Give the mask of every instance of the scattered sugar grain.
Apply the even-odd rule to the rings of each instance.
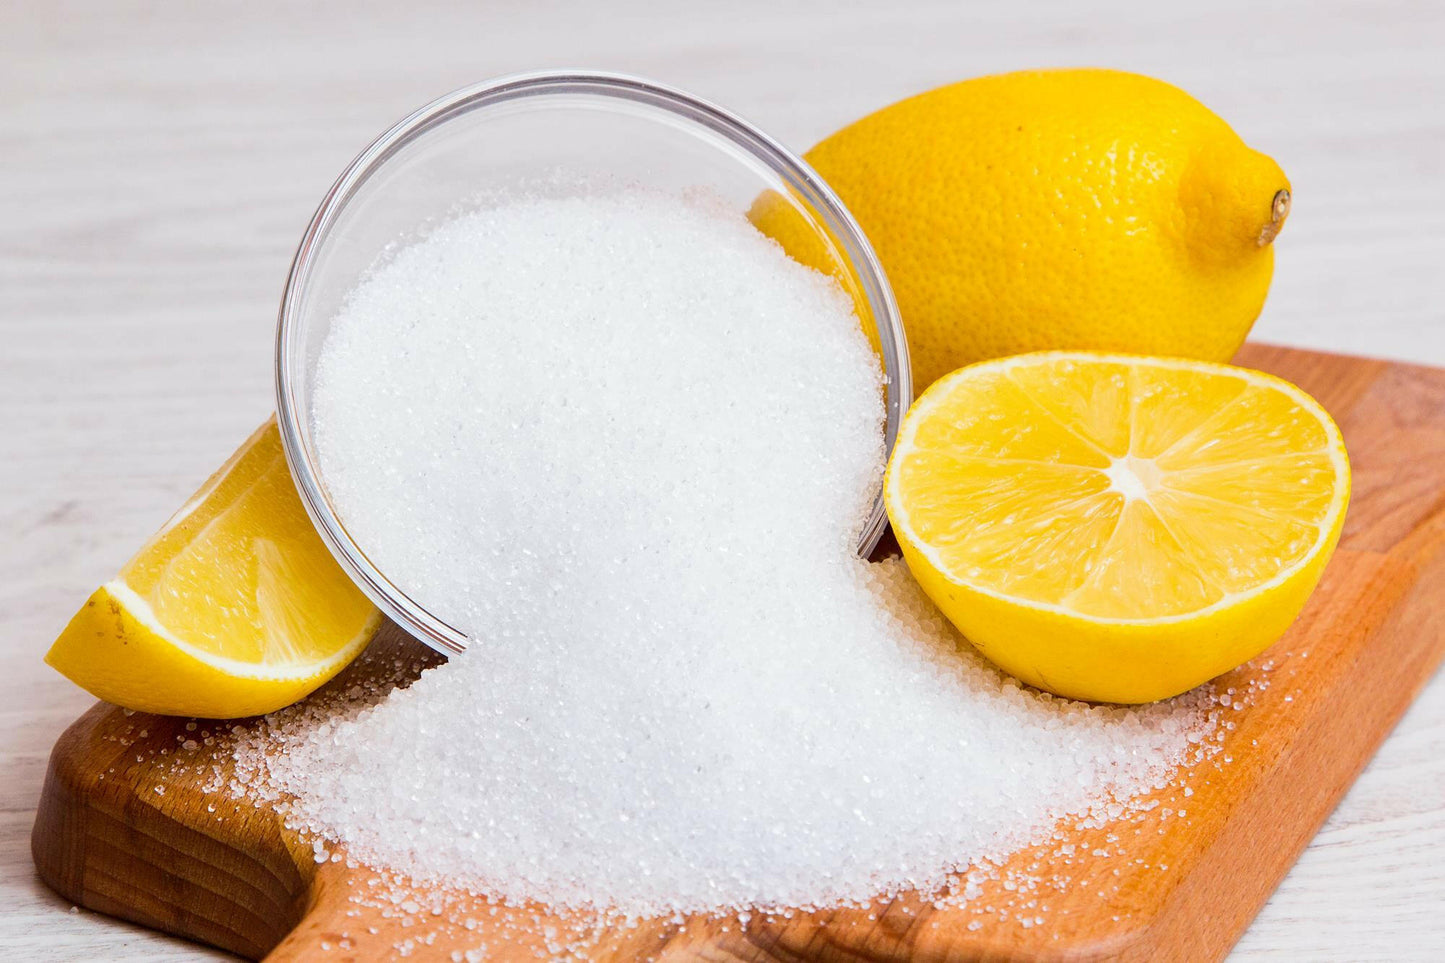
[[[959,639],[896,559],[869,565],[851,551],[882,471],[880,370],[847,299],[831,281],[793,262],[745,221],[710,202],[626,193],[575,198],[525,198],[457,218],[391,255],[345,301],[322,351],[312,413],[323,476],[344,520],[378,566],[434,612],[476,639],[468,651],[395,693],[360,692],[338,716],[307,707],[270,718],[256,733],[285,751],[237,750],[238,782],[288,802],[290,825],[336,842],[367,864],[497,897],[635,915],[833,905],[911,889],[942,892],[951,872],[1043,839],[1066,814],[1100,825],[1207,753],[1215,702],[1206,692],[1139,709],[1089,706],[1040,694],[995,671]]]

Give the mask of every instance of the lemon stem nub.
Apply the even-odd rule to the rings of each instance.
[[[1291,195],[1289,190],[1281,189],[1275,193],[1271,203],[1271,219],[1261,230],[1257,243],[1259,247],[1267,246],[1278,236],[1290,211],[1291,203]]]

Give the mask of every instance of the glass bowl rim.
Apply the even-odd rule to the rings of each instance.
[[[900,312],[884,270],[860,226],[839,198],[806,161],[740,117],[708,101],[663,84],[623,73],[568,69],[509,74],[459,88],[411,112],[380,135],[351,161],[326,193],[303,234],[289,268],[278,315],[275,356],[275,386],[278,426],[285,458],[307,514],[329,550],[357,586],[391,619],[443,655],[466,650],[468,637],[415,601],[373,564],[343,524],[322,489],[319,469],[308,455],[301,419],[310,416],[300,408],[291,380],[302,297],[320,249],[349,202],[386,162],[422,135],[454,118],[488,106],[546,94],[584,94],[617,98],[657,109],[706,128],[754,156],[812,204],[857,272],[878,332],[887,379],[885,458],[891,454],[905,412],[913,400],[909,354]],[[881,482],[859,539],[857,553],[865,558],[873,552],[887,525]]]

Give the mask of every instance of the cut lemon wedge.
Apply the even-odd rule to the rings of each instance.
[[[1267,374],[1220,364],[1081,352],[1049,352],[1002,359],[965,367],[936,382],[910,409],[890,459],[885,486],[888,515],[907,562],[923,588],[973,645],[999,666],[1034,686],[1082,700],[1136,703],[1173,696],[1250,659],[1274,642],[1300,613],[1340,536],[1350,491],[1349,465],[1341,433],[1321,406],[1299,388]]]
[[[258,430],[122,569],[117,578],[96,590],[46,654],[46,662],[100,699],[134,710],[165,714],[224,718],[263,714],[296,702],[335,675],[360,653],[380,625],[380,614],[332,558],[306,515],[286,465],[274,419]]]

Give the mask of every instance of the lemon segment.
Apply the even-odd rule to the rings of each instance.
[[[1293,385],[1259,372],[1212,363],[1080,352],[1050,352],[976,364],[944,377],[919,399],[907,416],[888,467],[885,492],[889,516],[911,570],[941,609],[983,654],[1029,683],[1072,698],[1141,703],[1177,694],[1247,660],[1271,644],[1298,615],[1340,535],[1351,484],[1347,456],[1338,428],[1314,400]]]
[[[312,526],[290,478],[274,420],[261,427],[111,581],[97,590],[71,621],[47,654],[46,662],[100,699],[139,711],[218,718],[263,714],[297,701],[335,675],[363,649],[380,624],[380,614],[334,561]]]

